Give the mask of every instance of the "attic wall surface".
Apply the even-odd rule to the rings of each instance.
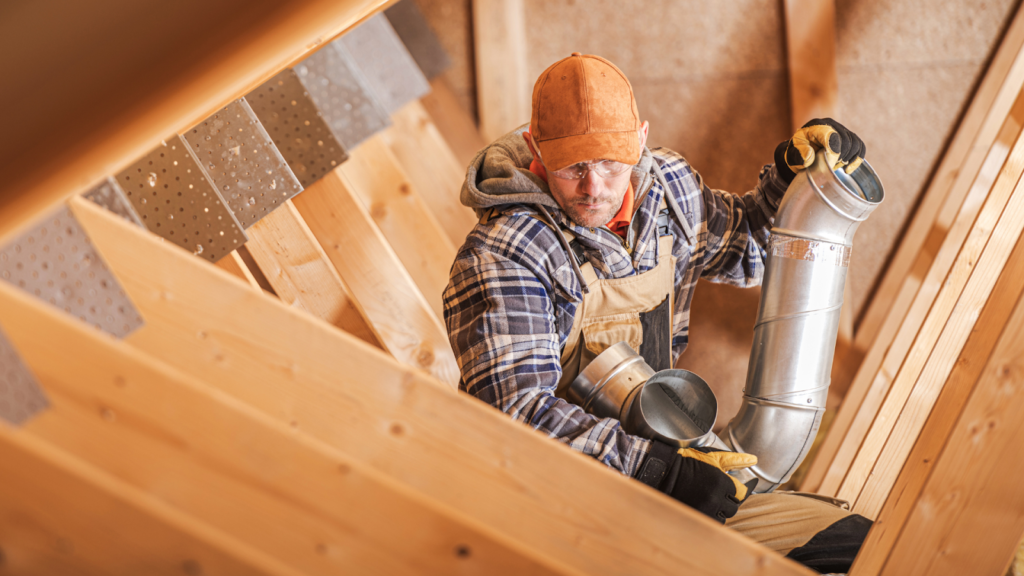
[[[625,3],[608,0],[525,0],[528,32],[528,74],[533,79],[553,62],[575,51],[599,54],[617,64],[631,80],[642,118],[651,121],[650,144],[680,151],[713,188],[742,193],[754,187],[760,166],[770,161],[775,145],[791,135],[782,2],[673,0]],[[858,231],[850,273],[856,315],[861,313],[910,213],[939,159],[1018,0],[966,0],[947,2],[920,0],[861,0],[837,2],[837,58],[839,89],[839,119],[867,142],[869,159],[886,185],[887,200]],[[720,396],[720,425],[728,421],[739,406],[759,294],[757,289],[742,290],[701,281],[692,305],[691,342],[679,365],[705,377]],[[475,111],[470,0],[417,0],[456,62],[446,75],[465,107]]]

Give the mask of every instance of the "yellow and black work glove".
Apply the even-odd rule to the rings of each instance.
[[[653,441],[651,450],[635,476],[638,480],[723,523],[737,513],[739,506],[756,484],[756,479],[745,485],[725,472],[756,465],[757,456],[705,448],[694,448],[678,449],[662,442]]]
[[[791,182],[796,173],[811,166],[815,159],[817,153],[825,153],[828,164],[835,170],[843,168],[848,175],[858,168],[864,159],[866,152],[865,144],[858,136],[831,118],[810,120],[790,139],[779,144],[775,151],[774,158],[779,175],[787,182]]]

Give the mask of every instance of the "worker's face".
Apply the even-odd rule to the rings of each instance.
[[[563,210],[573,222],[584,227],[598,227],[607,224],[621,207],[625,194],[628,189],[632,171],[628,170],[616,176],[610,177],[599,176],[594,170],[589,170],[582,179],[565,179],[549,174],[548,182],[551,193]]]
[[[622,206],[624,195],[629,188],[632,170],[627,170],[620,174],[612,176],[601,176],[598,171],[591,169],[581,178],[575,179],[560,178],[548,171],[548,185],[553,196],[563,210],[573,222],[581,226],[591,228],[606,225]],[[648,124],[645,120],[638,133],[641,150],[647,142]],[[531,136],[530,140],[532,153],[543,161],[537,151],[536,145]],[[602,159],[594,159],[590,162],[597,162]]]

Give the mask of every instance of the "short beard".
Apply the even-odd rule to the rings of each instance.
[[[609,207],[607,209],[598,211],[592,211],[581,208],[578,204],[571,204],[562,208],[571,221],[580,226],[586,228],[594,228],[603,226],[610,222],[611,220],[621,207],[621,200],[619,205],[615,205],[613,198],[608,203]]]

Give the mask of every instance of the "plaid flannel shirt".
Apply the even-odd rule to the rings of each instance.
[[[461,370],[461,389],[539,431],[632,477],[650,448],[650,441],[625,433],[618,420],[593,416],[554,394],[561,375],[560,356],[584,293],[555,231],[542,218],[535,206],[517,204],[500,206],[495,216],[473,229],[456,257],[444,297],[445,319],[451,343]],[[691,245],[674,215],[670,218],[676,259],[672,352],[675,360],[687,346],[690,300],[699,277],[743,287],[760,284],[771,222],[787,186],[771,164],[763,168],[756,188],[742,197],[711,189],[679,154],[658,147],[651,151],[696,237]],[[553,218],[575,234],[598,278],[623,278],[654,269],[658,260],[657,219],[664,188],[657,178],[643,195],[632,222],[636,239],[631,255],[621,238],[606,228],[583,228],[570,221],[561,210],[548,209]]]

